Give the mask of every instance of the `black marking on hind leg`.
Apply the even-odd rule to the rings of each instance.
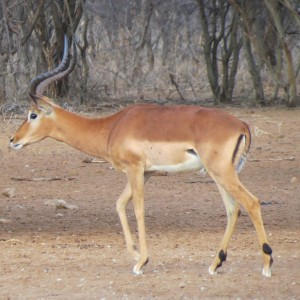
[[[145,262],[142,267],[144,267],[147,263],[148,265],[149,260],[149,256]]]
[[[272,250],[270,246],[266,243],[264,243],[262,249],[263,247],[263,252],[268,255],[271,255],[272,254]]]
[[[270,261],[269,263],[270,269],[273,263],[273,259],[271,255],[272,254],[272,250],[270,246],[266,243],[264,243],[262,249],[263,247],[263,251],[265,254],[270,256]]]
[[[226,261],[227,255],[227,253],[223,250],[220,251],[218,257],[219,255],[220,262],[217,266],[217,268],[221,267],[223,262]]]
[[[273,259],[271,255],[270,263],[270,267],[271,267],[273,263]]]

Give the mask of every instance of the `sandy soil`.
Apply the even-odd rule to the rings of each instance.
[[[210,276],[207,270],[217,250],[225,229],[226,219],[225,209],[216,187],[209,177],[202,177],[195,173],[152,177],[146,186],[146,215],[147,237],[150,259],[141,276],[134,276],[131,271],[134,263],[126,251],[124,239],[115,208],[115,202],[125,185],[126,179],[124,175],[115,171],[107,164],[83,162],[87,156],[61,143],[49,139],[16,152],[8,148],[8,138],[22,120],[2,119],[0,137],[0,159],[1,163],[0,184],[0,299],[300,299],[300,114],[300,110],[272,109],[244,109],[232,108],[227,110],[249,123],[253,134],[252,150],[246,165],[240,177],[249,190],[261,199],[264,222],[274,254],[273,277],[268,279],[261,276],[262,261],[254,228],[247,214],[243,210],[230,246],[227,260],[216,276]],[[58,208],[52,203],[61,198],[71,205],[68,209]],[[131,205],[127,211],[133,230],[136,234],[136,223]]]

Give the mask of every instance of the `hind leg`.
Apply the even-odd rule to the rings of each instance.
[[[227,250],[230,239],[232,235],[238,219],[240,212],[239,208],[239,204],[235,200],[221,185],[217,183],[218,188],[223,200],[226,209],[227,215],[227,225],[226,229],[218,254],[215,259],[211,265],[209,269],[209,273],[211,274],[215,274],[218,268],[222,266],[222,263],[226,260],[227,254]]]
[[[262,253],[264,265],[263,269],[262,274],[267,277],[271,277],[271,266],[273,262],[272,255],[272,250],[268,243],[261,214],[260,203],[258,199],[247,190],[239,180],[234,169],[226,173],[226,176],[218,177],[218,182],[221,182],[226,190],[231,195],[245,208],[249,215],[255,227],[257,234],[260,246]]]

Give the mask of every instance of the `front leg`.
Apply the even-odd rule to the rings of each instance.
[[[129,182],[128,182],[124,190],[120,196],[117,202],[116,208],[122,227],[125,239],[126,245],[128,252],[132,255],[135,260],[139,260],[139,254],[136,247],[132,237],[126,214],[126,207],[128,203],[132,198],[132,191]]]
[[[148,255],[146,243],[145,225],[144,214],[144,169],[140,167],[136,166],[131,166],[127,173],[128,179],[131,187],[132,193],[132,197],[134,205],[134,210],[137,222],[139,241],[140,252],[140,256],[136,264],[133,269],[134,274],[142,274],[142,269],[144,265],[148,263]]]

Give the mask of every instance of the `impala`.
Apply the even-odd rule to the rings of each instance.
[[[33,101],[33,105],[29,110],[27,118],[10,140],[12,148],[19,149],[48,137],[65,143],[81,151],[93,156],[101,158],[112,164],[114,168],[125,173],[128,180],[127,185],[117,201],[116,208],[124,233],[127,249],[137,261],[133,269],[134,274],[141,274],[143,267],[148,261],[145,231],[144,210],[144,184],[155,171],[164,171],[171,172],[204,170],[210,175],[217,185],[227,212],[227,226],[218,253],[209,268],[209,273],[213,275],[226,259],[228,245],[240,213],[239,204],[243,206],[250,216],[256,230],[263,259],[263,276],[271,277],[272,250],[268,243],[260,210],[260,201],[245,188],[238,178],[238,173],[243,167],[251,142],[251,137],[248,125],[230,114],[216,109],[197,106],[163,106],[148,104],[130,106],[112,115],[101,118],[89,118],[75,114],[64,109],[55,104],[43,94],[44,89],[51,83],[69,74],[75,65],[77,47],[73,46],[73,55],[70,63],[68,63],[68,44],[66,38],[63,60],[55,70],[41,74],[32,80],[30,95]],[[132,199],[138,229],[139,249],[135,246],[126,216],[126,206]]]

